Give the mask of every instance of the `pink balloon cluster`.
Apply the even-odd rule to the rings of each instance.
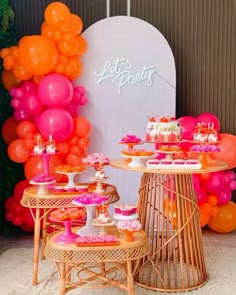
[[[21,86],[11,88],[10,95],[12,96],[11,105],[14,109],[14,116],[17,121],[31,120],[35,122],[41,134],[46,138],[51,134],[56,141],[60,142],[68,139],[72,132],[74,127],[73,124],[73,117],[77,116],[79,111],[79,107],[87,104],[88,100],[85,93],[85,88],[81,86],[74,86],[70,80],[64,76],[59,74],[49,74],[42,78],[38,85],[31,81],[23,82]]]
[[[232,171],[223,171],[219,172],[207,173],[201,174],[197,174],[193,175],[193,183],[197,198],[197,203],[200,209],[200,222],[202,227],[208,224],[211,219],[216,217],[220,212],[220,208],[224,205],[228,204],[231,200],[232,196],[232,191],[236,190],[236,174]]]

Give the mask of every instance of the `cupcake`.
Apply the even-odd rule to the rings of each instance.
[[[88,192],[88,185],[78,185],[77,187],[76,185],[76,190],[80,193]]]
[[[114,205],[114,210],[115,214],[121,214],[121,208],[124,206],[120,204],[116,204],[118,205]]]
[[[179,165],[184,165],[185,164],[185,160],[181,159],[177,159],[173,161],[174,164]]]
[[[130,216],[132,213],[132,208],[128,206],[124,206],[126,207],[123,207],[119,210],[121,210],[121,215],[126,216]]]

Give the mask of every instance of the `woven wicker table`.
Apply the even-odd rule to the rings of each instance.
[[[124,234],[118,233],[116,228],[112,227],[112,228],[107,229],[107,234],[114,234],[118,235],[119,245],[113,246],[87,246],[79,247],[74,244],[69,244],[63,245],[55,243],[54,240],[60,233],[52,234],[47,242],[44,253],[46,258],[55,262],[59,277],[60,282],[59,294],[62,295],[71,290],[77,288],[98,288],[119,287],[128,291],[129,295],[135,295],[133,275],[139,267],[141,258],[149,254],[148,248],[147,235],[143,231],[134,233],[135,242],[126,242]]]
[[[38,269],[39,259],[40,237],[40,222],[43,218],[42,241],[42,254],[45,247],[46,239],[47,237],[48,215],[51,210],[55,208],[61,208],[76,207],[72,204],[72,200],[78,195],[78,193],[52,192],[42,195],[37,194],[37,187],[33,186],[25,189],[21,202],[22,205],[31,209],[31,213],[33,217],[35,222],[34,229],[34,256],[33,271],[32,284],[36,285],[38,281]],[[118,193],[116,187],[108,183],[103,194],[109,196],[109,203],[111,204],[118,201],[120,198]],[[43,214],[40,216],[40,212],[43,208]],[[35,208],[35,215],[33,212],[32,208]]]
[[[213,172],[227,169],[227,164],[222,162],[210,162],[207,168],[203,170],[170,170],[149,169],[145,166],[137,168],[128,166],[126,160],[118,159],[110,162],[111,167],[133,171],[138,171],[143,173],[140,184],[138,208],[139,218],[144,230],[148,236],[150,251],[150,255],[143,261],[135,275],[135,280],[137,284],[146,288],[158,291],[174,292],[192,290],[198,288],[207,282],[207,274],[202,243],[202,238],[199,217],[199,209],[196,203],[196,197],[192,182],[192,174]]]

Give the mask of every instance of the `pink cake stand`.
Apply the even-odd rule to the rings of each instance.
[[[56,236],[54,240],[56,243],[63,244],[68,244],[75,243],[79,235],[75,233],[73,233],[71,228],[72,222],[76,222],[77,220],[70,221],[72,220],[64,221],[58,220],[50,218],[50,220],[56,222],[60,222],[64,224],[64,230],[61,234]]]

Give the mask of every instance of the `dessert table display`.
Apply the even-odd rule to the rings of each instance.
[[[142,231],[138,231],[134,233],[135,240],[131,243],[126,241],[124,235],[118,232],[116,227],[108,227],[106,236],[80,237],[76,243],[60,245],[54,241],[60,233],[54,233],[49,238],[44,253],[46,258],[54,262],[56,266],[59,276],[59,294],[63,295],[67,292],[76,288],[91,288],[95,289],[99,288],[118,287],[127,291],[129,295],[135,295],[133,274],[139,269],[140,263],[149,252],[146,233]]]
[[[47,230],[50,221],[48,219],[49,213],[55,208],[65,208],[76,207],[72,202],[80,193],[79,189],[85,188],[87,187],[90,191],[94,191],[94,187],[89,183],[80,183],[75,186],[79,188],[76,190],[71,192],[64,190],[65,184],[61,184],[62,190],[59,190],[57,184],[57,190],[51,187],[46,190],[48,190],[46,194],[38,194],[38,190],[37,186],[32,186],[24,190],[23,197],[22,196],[21,204],[26,207],[30,208],[33,217],[35,221],[34,232],[34,260],[33,267],[32,284],[36,285],[38,281],[39,256],[40,240],[40,223],[43,219],[42,238],[42,254],[45,247],[47,235],[48,235]],[[110,204],[114,203],[118,201],[120,197],[115,186],[110,184],[104,184],[104,188],[103,195],[108,196],[108,203]],[[43,214],[41,215],[40,213],[43,209]],[[34,213],[32,209],[35,209]]]
[[[151,168],[146,165],[139,167],[130,167],[125,159],[110,160],[110,166],[119,169],[131,171],[137,171],[143,173],[141,180],[139,191],[138,212],[139,220],[142,225],[142,229],[147,233],[150,250],[150,254],[145,257],[140,263],[134,277],[136,283],[141,286],[152,290],[159,291],[174,292],[192,290],[198,288],[207,282],[207,277],[199,218],[199,209],[196,202],[196,198],[192,180],[192,174],[213,172],[227,169],[227,163],[212,160],[208,161],[207,166],[194,168],[187,164],[179,169],[177,164],[170,170],[171,164],[157,168],[155,166]]]

